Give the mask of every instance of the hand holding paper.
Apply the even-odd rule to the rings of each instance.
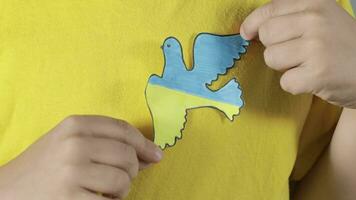
[[[356,21],[333,0],[275,0],[257,9],[248,16],[241,27],[241,35],[246,39],[250,40],[254,38],[258,35],[260,40],[266,47],[264,55],[266,64],[273,69],[283,72],[280,83],[283,89],[293,94],[311,93],[331,103],[341,106],[356,109]]]

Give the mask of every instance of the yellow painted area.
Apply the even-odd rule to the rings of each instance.
[[[175,142],[176,138],[179,139],[181,138],[181,131],[184,127],[184,124],[186,120],[186,112],[188,109],[192,109],[204,107],[210,107],[221,111],[232,121],[235,115],[238,115],[240,111],[240,107],[229,104],[211,100],[179,91],[174,90],[164,87],[152,84],[148,84],[146,91],[146,96],[148,104],[150,108],[153,119],[154,125],[154,142],[162,148],[168,145],[172,146]]]

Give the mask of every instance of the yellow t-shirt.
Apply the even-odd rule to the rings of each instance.
[[[188,67],[193,65],[192,53],[194,37],[203,32],[225,35],[236,33],[241,22],[251,11],[264,3],[263,0],[238,1],[234,0],[198,1],[192,0],[148,1],[99,0],[79,1],[68,0],[56,1],[34,0],[1,0],[0,5],[0,166],[14,158],[65,117],[72,114],[98,114],[124,119],[136,126],[148,137],[152,138],[153,134],[152,120],[145,98],[145,89],[150,75],[163,73],[164,60],[160,46],[167,37],[172,36],[178,38],[183,47],[184,58]],[[300,135],[314,135],[302,144],[303,155],[309,153],[306,159],[299,157],[294,177],[299,180],[306,172],[328,142],[330,133],[339,116],[339,110],[308,95],[292,96],[282,91],[279,85],[280,74],[266,67],[263,60],[263,46],[256,42],[252,42],[247,51],[230,71],[211,87],[215,89],[220,88],[235,76],[240,84],[243,94],[244,105],[238,117],[232,122],[222,113],[212,108],[189,109],[182,139],[172,147],[165,149],[165,158],[161,163],[143,172],[135,179],[128,199],[135,200],[228,199],[289,199],[288,181],[297,158]],[[342,3],[351,12],[350,2],[346,1]]]

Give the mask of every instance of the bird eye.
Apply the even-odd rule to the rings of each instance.
[[[170,48],[172,46],[169,44],[167,44],[167,47]]]

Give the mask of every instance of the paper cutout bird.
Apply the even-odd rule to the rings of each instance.
[[[213,91],[207,87],[218,78],[218,75],[225,74],[227,70],[233,67],[236,60],[240,60],[240,55],[246,52],[246,48],[250,44],[239,35],[217,35],[206,33],[201,33],[195,38],[193,55],[194,63],[192,69],[188,70],[183,59],[182,47],[180,43],[176,38],[172,37],[167,38],[162,46],[165,62],[163,76],[153,75],[149,78],[146,90],[146,98],[152,117],[154,129],[154,142],[163,149],[167,146],[173,146],[179,138],[181,139],[186,120],[187,110],[197,108],[208,107],[222,111],[232,122],[235,115],[238,115],[244,103],[241,97],[242,92],[236,79],[231,80],[219,90]]]

